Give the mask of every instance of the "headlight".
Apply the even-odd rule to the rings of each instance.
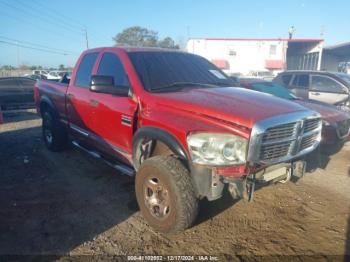
[[[248,140],[241,137],[229,134],[205,133],[196,133],[190,134],[187,138],[187,142],[192,160],[193,162],[198,164],[219,166],[230,165],[244,164],[246,161],[247,146]]]

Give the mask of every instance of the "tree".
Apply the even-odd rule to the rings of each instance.
[[[63,64],[60,64],[59,66],[59,70],[63,71],[65,68]]]
[[[175,44],[175,42],[171,37],[167,37],[162,40],[158,42],[158,46],[164,48],[180,49],[179,48],[179,46]]]
[[[116,35],[117,36],[112,39],[116,42],[116,45],[125,46],[138,46],[153,47],[157,45],[158,35],[157,37],[157,32],[143,28],[138,26],[134,26],[123,30],[122,32]]]
[[[137,26],[133,26],[135,27],[130,27],[125,29],[120,33],[119,33],[113,38],[116,46],[126,46],[149,47],[157,47],[170,48],[174,48],[178,49],[180,46],[176,45],[173,39],[169,37],[167,37],[161,40],[158,40],[158,32]]]

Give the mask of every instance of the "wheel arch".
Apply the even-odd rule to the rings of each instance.
[[[57,112],[56,107],[55,105],[49,97],[44,95],[40,99],[40,112],[42,116],[43,111],[47,108],[51,109],[51,110],[55,115],[56,117],[58,113]]]
[[[176,137],[167,131],[161,128],[146,126],[148,127],[142,127],[136,131],[133,141],[133,165],[137,171],[143,161],[150,157],[157,155],[166,154],[166,148],[169,149],[169,152],[175,155],[182,161],[187,165],[189,158],[186,152],[181,144]]]

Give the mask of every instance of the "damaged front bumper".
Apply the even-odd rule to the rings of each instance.
[[[258,171],[243,177],[237,177],[223,176],[219,174],[213,169],[197,166],[192,168],[192,177],[197,191],[197,195],[201,198],[205,197],[210,201],[218,199],[222,196],[225,185],[228,185],[228,190],[234,199],[238,199],[242,198],[248,201],[252,201],[256,187],[256,184],[266,185],[266,184],[278,182],[285,183],[292,179],[295,181],[303,177],[306,169],[306,161],[302,160],[298,160],[290,163],[283,163],[267,167]]]

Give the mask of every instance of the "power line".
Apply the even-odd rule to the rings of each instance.
[[[78,52],[63,50],[65,49],[60,49],[49,47],[44,45],[38,44],[31,42],[15,39],[3,36],[0,36],[0,38],[14,42],[19,43],[30,45],[36,47],[43,48],[49,50],[60,52],[66,53],[69,54],[78,54]]]
[[[0,43],[24,48],[38,51],[49,53],[62,55],[66,56],[67,55],[71,55],[66,53],[61,52],[57,52],[43,49],[34,47],[27,46],[22,44],[10,42],[2,40],[0,40]]]
[[[19,11],[35,18],[38,18],[45,22],[53,25],[56,26],[60,27],[75,34],[79,33],[79,34],[83,35],[82,32],[78,32],[74,30],[73,30],[69,27],[65,26],[61,24],[61,25],[54,22],[49,19],[43,17],[37,14],[33,14],[26,9],[23,9],[5,2],[0,1],[0,3],[17,11]]]
[[[82,32],[82,28],[81,26],[77,26],[71,23],[66,21],[66,19],[62,19],[57,13],[57,11],[55,12],[49,12],[51,13],[46,12],[47,16],[46,15],[44,19],[50,18],[48,19],[50,19],[56,23],[60,23],[64,26],[70,28],[68,29],[76,28],[75,30],[79,32]],[[25,6],[36,13],[40,13],[40,16],[43,17],[43,13],[45,13],[46,9],[46,7],[40,8],[39,6],[39,9],[36,5],[30,4],[17,0],[20,4]]]
[[[10,18],[18,22],[20,22],[26,25],[30,25],[34,27],[35,28],[30,28],[42,32],[43,32],[46,34],[50,34],[58,39],[62,39],[62,37],[57,35],[57,33],[55,33],[49,30],[48,29],[36,24],[21,17],[19,17],[13,16],[0,10],[0,12],[1,14]],[[65,36],[66,41],[67,40],[70,39],[74,41],[75,41],[79,38],[75,38],[77,37],[75,34],[75,37],[69,37]],[[76,40],[73,40],[74,39]]]
[[[37,0],[31,0],[33,1],[38,5],[39,5],[44,8],[44,10],[48,11],[58,17],[62,17],[72,21],[74,22],[69,22],[70,24],[74,24],[79,25],[78,28],[81,29],[85,27],[85,25],[76,20],[61,13],[60,12],[45,5],[41,2]]]

